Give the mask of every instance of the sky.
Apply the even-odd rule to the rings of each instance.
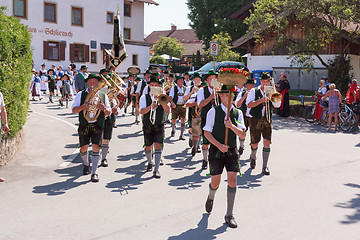
[[[158,6],[145,4],[145,23],[144,28],[145,35],[149,35],[152,31],[166,30],[170,30],[171,24],[175,24],[177,27],[177,29],[190,29],[189,22],[187,15],[189,11],[186,4],[187,0],[153,0],[160,4]]]

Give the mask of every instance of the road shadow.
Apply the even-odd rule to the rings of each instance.
[[[208,220],[210,215],[205,213],[204,213],[196,228],[187,230],[188,231],[184,232],[177,236],[171,236],[167,239],[170,240],[194,240],[205,239],[207,240],[216,239],[218,235],[225,232],[228,226],[225,223],[221,226],[215,229],[208,229]]]
[[[79,147],[79,143],[75,143],[73,144],[69,144],[65,145],[65,148],[78,148]]]
[[[360,222],[360,194],[356,194],[356,197],[350,200],[346,203],[339,203],[334,206],[342,208],[353,209],[354,211],[355,212],[351,215],[346,215],[346,220],[339,221],[343,224],[352,224]],[[344,184],[345,186],[349,187],[358,188],[360,191],[360,186],[359,184],[347,183],[349,184]]]
[[[129,127],[135,124],[133,121],[132,123],[120,124],[116,124],[117,127]]]
[[[123,139],[134,138],[138,137],[142,135],[142,131],[141,130],[133,133],[127,134],[118,135],[118,139]]]
[[[42,194],[46,194],[49,196],[56,196],[64,194],[69,190],[80,186],[86,184],[90,182],[90,177],[85,181],[75,181],[78,179],[83,175],[82,172],[82,166],[77,165],[67,168],[63,168],[54,170],[54,172],[58,173],[59,174],[61,178],[67,178],[63,181],[41,186],[35,186],[33,189],[33,193]]]
[[[144,156],[144,150],[140,150],[139,152],[131,154],[124,155],[120,155],[117,157],[117,161],[123,161],[136,160],[134,161],[138,160],[142,160]]]
[[[143,177],[143,175],[147,173],[146,170],[145,163],[147,162],[142,162],[142,163],[123,168],[119,168],[115,170],[115,173],[125,173],[125,175],[130,175],[130,177],[121,179],[116,181],[110,182],[106,185],[106,187],[112,189],[111,192],[117,192],[121,194],[122,195],[127,195],[129,191],[130,191],[138,189],[138,186],[143,184],[143,182],[152,179],[152,175],[151,177]]]
[[[165,159],[171,160],[174,162],[172,163],[167,163],[167,165],[172,166],[176,170],[191,169],[195,169],[195,167],[191,167],[196,164],[198,163],[196,161],[192,161],[192,156],[188,154],[188,152],[189,148],[185,148],[180,152],[164,156],[162,157]]]
[[[193,173],[193,174],[176,179],[174,179],[170,180],[168,185],[171,186],[178,187],[175,189],[182,190],[193,190],[202,186],[202,182],[203,184],[207,178],[208,180],[210,177],[201,175],[202,169],[200,169]]]
[[[237,176],[237,185],[239,189],[250,189],[258,187],[260,187],[262,181],[260,180],[264,175],[261,173],[256,175],[252,175],[252,170],[253,169],[249,168],[244,172],[243,171],[242,176],[238,175]]]

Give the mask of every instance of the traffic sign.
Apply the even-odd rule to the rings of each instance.
[[[219,43],[217,42],[210,42],[210,55],[213,56],[218,56],[219,54]]]

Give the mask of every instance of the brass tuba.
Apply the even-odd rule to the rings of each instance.
[[[110,86],[110,84],[103,75],[102,77],[101,75],[101,79],[99,82],[91,92],[89,92],[85,99],[85,103],[88,103],[89,105],[89,110],[87,111],[83,111],[84,118],[89,122],[94,121],[97,119],[100,113],[100,109],[98,108],[98,104],[103,101],[102,100],[98,94],[99,90],[106,86]]]
[[[127,93],[125,88],[121,87],[111,78],[109,78],[110,88],[107,94],[110,102],[111,102],[114,100],[116,101],[116,105],[111,107],[119,108],[117,107],[122,108],[125,102],[124,100],[125,100]]]

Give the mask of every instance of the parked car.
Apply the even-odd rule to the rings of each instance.
[[[209,70],[214,69],[215,71],[219,71],[219,69],[224,68],[236,68],[241,69],[246,68],[245,64],[241,63],[242,62],[228,61],[224,61],[222,62],[215,62],[215,69],[213,66],[213,62],[209,62],[204,65],[199,69],[198,70],[189,72],[190,75],[194,74],[194,72],[198,72],[202,75],[207,73]]]

